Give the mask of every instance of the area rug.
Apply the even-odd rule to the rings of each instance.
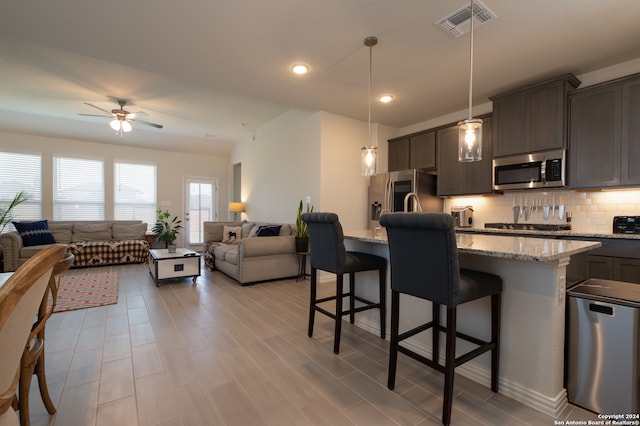
[[[118,302],[119,279],[118,272],[105,272],[94,274],[87,273],[80,275],[63,274],[61,283],[58,291],[57,302],[54,312],[60,312],[114,304]]]

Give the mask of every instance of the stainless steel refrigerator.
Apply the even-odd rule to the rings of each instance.
[[[370,177],[368,196],[368,210],[369,228],[373,229],[379,225],[379,218],[381,213],[388,212],[404,211],[406,206],[408,211],[424,211],[443,212],[443,200],[436,195],[437,176],[415,169],[378,174]]]

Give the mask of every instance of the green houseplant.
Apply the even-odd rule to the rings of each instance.
[[[19,191],[14,197],[12,201],[5,206],[5,202],[0,202],[0,233],[2,233],[7,225],[12,221],[13,217],[12,210],[20,204],[28,200],[28,197],[24,191]]]
[[[300,200],[297,212],[296,227],[296,233],[295,237],[296,251],[299,253],[304,253],[308,251],[308,228],[306,223],[302,220],[303,208],[303,204],[302,200]],[[313,212],[313,206],[307,203],[306,209],[306,213]]]
[[[157,209],[157,220],[152,230],[158,240],[165,243],[165,245],[169,250],[169,252],[175,252],[175,241],[180,229],[182,229],[181,221],[176,215],[171,219],[171,215],[168,210],[162,211],[161,209]]]

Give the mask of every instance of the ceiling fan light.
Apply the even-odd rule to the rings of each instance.
[[[109,123],[109,124],[112,129],[116,131],[119,131],[121,127],[120,122],[119,120],[115,119]]]
[[[133,129],[132,128],[131,124],[127,121],[122,121],[121,127],[122,125],[122,130],[125,132],[129,132]]]

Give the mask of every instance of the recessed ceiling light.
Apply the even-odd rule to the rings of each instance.
[[[389,103],[390,102],[394,99],[394,96],[393,95],[385,94],[387,95],[382,95],[378,97],[379,102],[385,103]]]
[[[308,65],[300,63],[296,63],[298,64],[292,64],[291,69],[295,74],[299,75],[303,75],[309,72],[310,67]]]

